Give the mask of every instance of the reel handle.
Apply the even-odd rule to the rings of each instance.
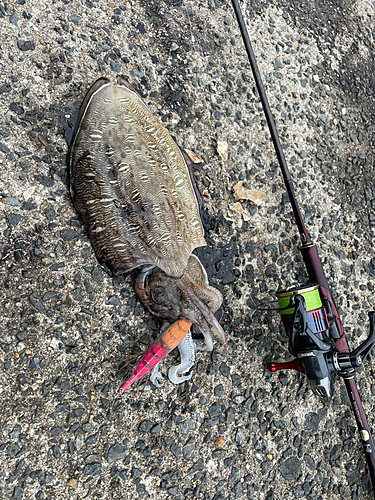
[[[275,372],[280,370],[289,369],[290,369],[301,372],[301,368],[300,363],[298,359],[294,359],[294,360],[287,362],[278,362],[280,363],[273,362],[269,362],[267,365],[267,370],[271,372]]]
[[[369,312],[370,325],[370,329],[368,337],[355,349],[351,352],[348,351],[344,352],[334,352],[332,355],[332,361],[333,369],[337,372],[344,378],[351,378],[353,373],[354,368],[358,367],[365,363],[367,357],[375,342],[375,311]]]
[[[368,312],[370,323],[370,329],[368,337],[355,349],[351,352],[351,358],[358,360],[358,366],[365,362],[368,355],[371,349],[375,343],[375,311]]]

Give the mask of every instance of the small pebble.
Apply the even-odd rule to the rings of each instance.
[[[76,489],[78,485],[78,479],[74,478],[71,478],[67,483],[68,486],[72,488]]]
[[[35,49],[35,45],[33,41],[24,41],[19,40],[17,43],[18,48],[22,51],[31,51]]]
[[[223,446],[224,442],[225,442],[224,437],[220,436],[218,436],[214,441],[214,445],[215,449],[220,448]]]
[[[286,480],[293,480],[297,479],[300,473],[301,468],[301,464],[297,457],[291,457],[281,462],[279,466],[279,470],[282,477]]]
[[[120,443],[116,443],[110,447],[108,452],[107,461],[108,463],[112,463],[117,460],[122,460],[125,456],[126,452],[126,448],[124,448]]]

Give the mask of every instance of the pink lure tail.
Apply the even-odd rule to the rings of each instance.
[[[146,351],[136,364],[129,379],[122,384],[117,391],[115,397],[121,396],[135,381],[139,380],[155,366],[172,350],[180,343],[188,331],[192,324],[189,320],[182,318],[177,321],[164,331]]]

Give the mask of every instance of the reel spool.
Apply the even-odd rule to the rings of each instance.
[[[298,295],[302,295],[305,300],[306,308],[306,317],[307,325],[313,333],[318,334],[328,330],[328,319],[319,294],[319,285],[302,285],[296,284],[285,290],[276,293],[276,295],[280,309],[284,326],[289,337],[293,325],[292,320],[295,309],[291,304],[291,297]]]

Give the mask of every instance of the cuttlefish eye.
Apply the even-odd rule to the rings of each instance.
[[[161,287],[155,287],[157,288],[152,288],[150,291],[151,298],[154,303],[162,305],[161,304],[165,303],[166,295],[167,297],[166,290]]]

